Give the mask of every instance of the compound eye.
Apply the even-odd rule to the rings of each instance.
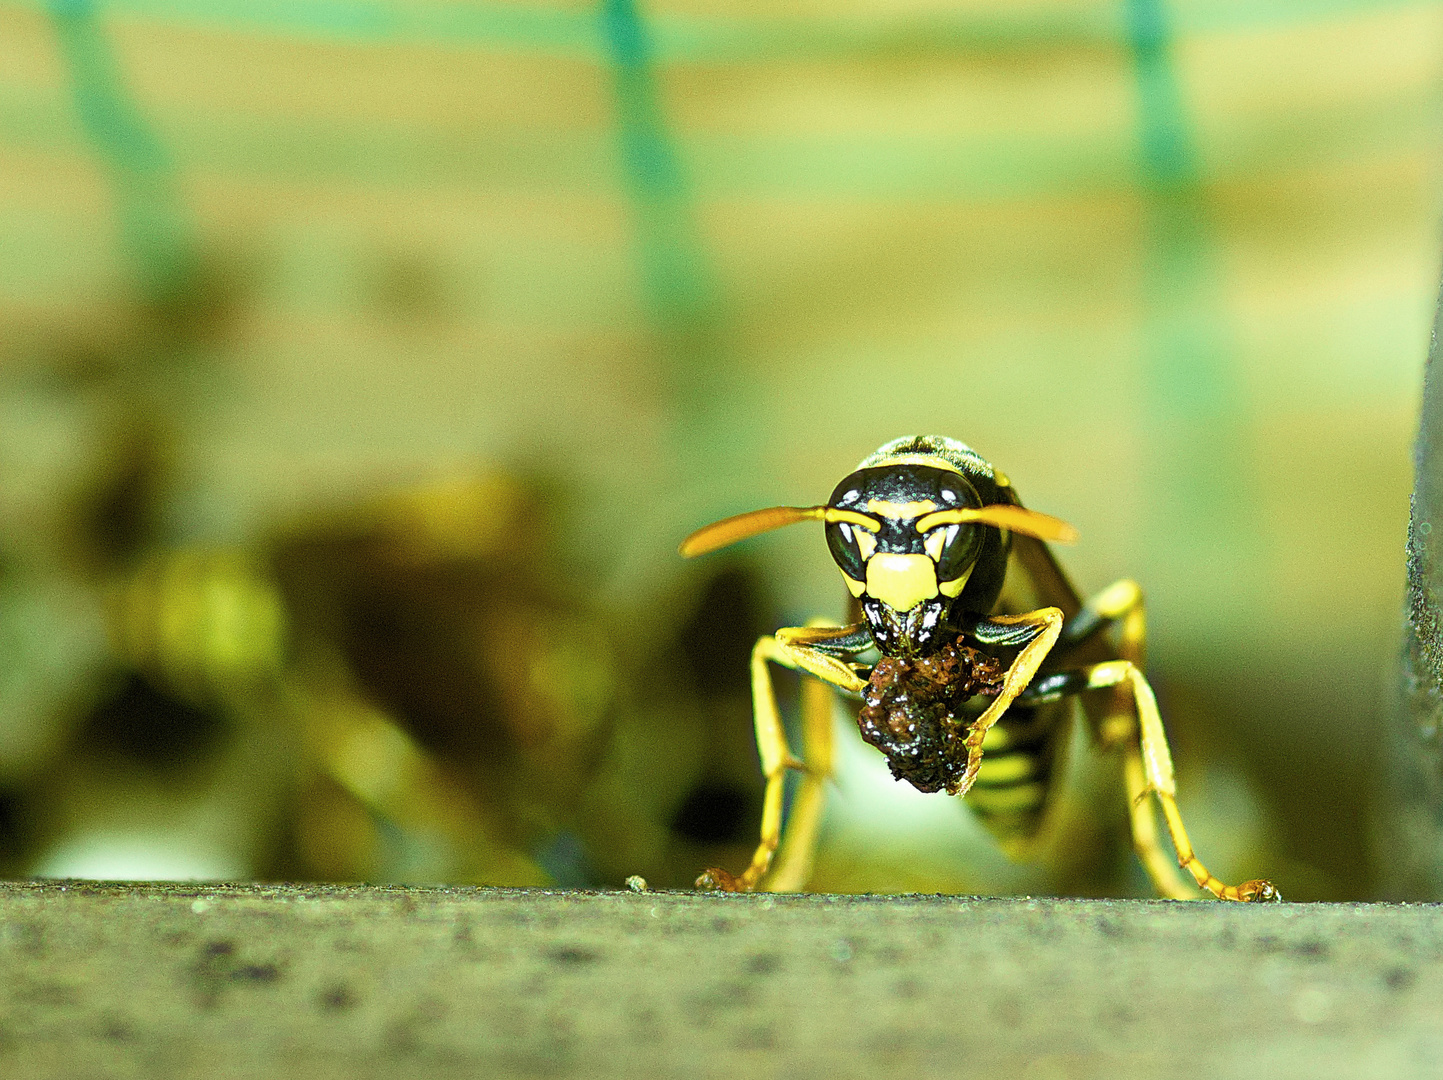
[[[965,580],[980,553],[983,536],[983,529],[975,525],[954,523],[940,526],[929,531],[924,538],[924,549],[937,565],[938,580],[942,583]]]
[[[926,552],[933,561],[940,564],[946,548],[955,541],[959,526],[954,524],[932,529],[924,539],[924,547]]]
[[[865,563],[876,549],[876,537],[867,530],[847,522],[828,523],[826,534],[829,547],[834,559],[845,574],[854,581],[864,581],[866,576]]]

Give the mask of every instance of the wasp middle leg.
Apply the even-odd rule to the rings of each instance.
[[[833,717],[835,693],[831,685],[816,678],[802,678],[800,689],[800,709],[804,770],[789,807],[777,856],[765,883],[768,891],[793,892],[803,890],[811,876],[833,763]]]
[[[812,626],[782,629],[758,640],[752,652],[751,667],[755,730],[765,784],[760,841],[749,866],[738,876],[714,867],[697,878],[697,887],[751,892],[766,874],[781,843],[784,784],[787,768],[800,770],[805,775],[794,806],[788,842],[775,884],[784,891],[800,889],[808,875],[820,820],[831,755],[831,703],[828,688],[803,682],[803,725],[810,760],[801,761],[789,751],[768,663],[797,669],[829,684],[857,693],[867,685],[846,659],[870,649],[874,643],[865,626]]]
[[[1212,874],[1195,854],[1176,803],[1176,786],[1170,753],[1155,695],[1142,673],[1131,661],[1119,659],[1050,674],[1036,681],[1023,698],[1029,702],[1044,702],[1087,691],[1117,688],[1129,690],[1132,700],[1132,728],[1124,748],[1124,775],[1129,803],[1134,846],[1159,893],[1171,899],[1188,899],[1195,895],[1178,881],[1160,845],[1150,800],[1156,798],[1177,856],[1177,865],[1192,876],[1198,885],[1220,899],[1244,901],[1268,901],[1282,899],[1275,886],[1261,878],[1230,887]]]
[[[1097,726],[1104,746],[1121,746],[1134,849],[1161,896],[1185,900],[1196,895],[1178,875],[1175,866],[1189,873],[1197,885],[1221,899],[1248,901],[1278,900],[1281,896],[1271,883],[1260,879],[1230,887],[1212,874],[1196,855],[1176,803],[1176,786],[1169,747],[1154,693],[1141,670],[1145,646],[1145,616],[1142,593],[1134,581],[1121,580],[1093,597],[1064,626],[1059,650],[1076,647],[1102,629],[1121,624],[1115,659],[1050,674],[1032,684],[1025,696],[1035,702],[1091,690],[1116,689],[1128,697],[1125,710],[1110,709]],[[1177,856],[1175,865],[1164,851],[1150,800],[1156,798]]]
[[[1124,760],[1124,778],[1127,786],[1133,847],[1160,896],[1175,899],[1188,899],[1196,895],[1191,885],[1178,875],[1179,865],[1164,849],[1151,808],[1142,792],[1146,787],[1133,701],[1120,701],[1097,719],[1097,733],[1104,747],[1121,747]],[[1131,579],[1119,580],[1088,599],[1080,610],[1064,625],[1058,652],[1066,652],[1116,626],[1115,655],[1140,671],[1145,667],[1146,619],[1144,599],[1140,586]],[[1118,687],[1125,695],[1127,686]]]
[[[1124,767],[1136,846],[1142,847],[1148,833],[1154,832],[1149,796],[1156,799],[1161,809],[1180,867],[1190,873],[1199,886],[1221,899],[1248,901],[1269,901],[1282,899],[1277,890],[1269,881],[1259,879],[1229,887],[1211,873],[1198,858],[1192,846],[1176,803],[1176,788],[1169,747],[1153,691],[1140,670],[1127,659],[1099,663],[1086,670],[1089,689],[1127,685],[1133,693],[1137,721],[1136,740],[1128,744]]]

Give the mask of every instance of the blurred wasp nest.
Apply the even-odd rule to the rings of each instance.
[[[628,612],[601,610],[554,545],[556,502],[542,486],[496,472],[475,472],[310,512],[244,546],[178,545],[140,528],[121,552],[96,557],[87,573],[52,574],[51,593],[70,592],[77,627],[52,635],[69,654],[30,636],[67,609],[17,587],[25,575],[6,575],[5,613],[28,681],[83,688],[81,692],[33,694],[28,710],[11,710],[0,744],[9,785],[0,796],[0,841],[9,870],[60,875],[467,881],[512,884],[617,884],[638,871],[660,885],[688,882],[698,860],[715,860],[754,826],[755,782],[744,681],[715,674],[745,671],[745,651],[762,622],[747,574],[726,569],[695,595],[664,604],[680,621],[650,620],[651,636],[628,635]],[[73,512],[82,518],[115,493],[108,487]],[[128,477],[131,489],[149,491],[158,481]]]

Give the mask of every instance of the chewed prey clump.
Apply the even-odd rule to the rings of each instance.
[[[906,780],[924,793],[956,789],[966,770],[968,755],[965,741],[971,719],[965,708],[967,700],[976,695],[996,696],[1003,687],[1003,667],[999,661],[964,644],[961,637],[926,657],[908,659],[885,655],[878,661],[863,692],[858,722],[863,739],[886,755],[893,777]]]

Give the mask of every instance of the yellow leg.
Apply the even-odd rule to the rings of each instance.
[[[1265,880],[1254,880],[1230,887],[1214,876],[1196,856],[1176,804],[1176,788],[1169,748],[1154,694],[1140,670],[1129,660],[1115,660],[1094,665],[1087,669],[1089,689],[1126,686],[1132,690],[1136,713],[1136,737],[1125,753],[1124,764],[1130,802],[1134,845],[1160,893],[1177,898],[1177,882],[1159,875],[1160,864],[1166,859],[1162,854],[1148,797],[1153,796],[1160,806],[1180,867],[1191,875],[1198,885],[1220,899],[1244,901],[1268,901],[1282,899],[1277,889]]]
[[[1124,776],[1128,800],[1133,847],[1160,896],[1170,899],[1184,900],[1196,898],[1196,889],[1179,876],[1177,863],[1163,848],[1149,794],[1140,752],[1135,739],[1124,750],[1123,762]]]
[[[1140,669],[1145,669],[1145,644],[1146,622],[1143,595],[1137,583],[1129,579],[1122,579],[1090,598],[1085,605],[1085,610],[1090,610],[1103,620],[1122,622],[1117,653]]]
[[[866,685],[844,661],[815,647],[827,641],[855,634],[856,627],[812,627],[780,629],[775,637],[761,637],[753,648],[751,666],[755,730],[765,782],[760,841],[749,866],[739,876],[713,867],[697,878],[697,887],[739,891],[753,891],[769,868],[781,842],[784,782],[787,768],[800,769],[806,774],[792,814],[797,841],[789,842],[787,856],[778,870],[783,876],[776,886],[789,892],[801,887],[810,871],[811,852],[820,823],[825,783],[831,765],[830,692],[821,686],[825,698],[807,702],[811,680],[803,680],[805,735],[808,752],[817,756],[805,763],[792,755],[786,741],[768,663],[772,662],[809,673],[831,684],[859,692]]]
[[[1128,800],[1133,847],[1159,895],[1171,899],[1190,899],[1196,896],[1195,887],[1180,876],[1178,863],[1163,848],[1149,794],[1137,731],[1135,698],[1127,684],[1116,688],[1124,696],[1099,724],[1099,734],[1104,746],[1122,748],[1124,777]],[[1135,581],[1123,578],[1086,601],[1084,609],[1103,621],[1121,623],[1116,643],[1118,655],[1140,671],[1145,665],[1146,616],[1142,591]]]
[[[803,738],[803,756],[807,765],[793,799],[775,865],[765,881],[767,891],[792,892],[804,889],[811,875],[833,761],[833,715],[834,693],[829,685],[816,679],[803,678],[801,684],[801,710]]]
[[[1107,623],[1121,623],[1116,643],[1117,657],[1132,662],[1139,670],[1145,669],[1145,644],[1146,622],[1143,597],[1137,582],[1122,578],[1085,602],[1083,612]],[[1097,723],[1097,733],[1103,746],[1109,749],[1135,744],[1136,726],[1132,696],[1123,685],[1113,696],[1111,706]]]
[[[1050,607],[1015,616],[993,616],[991,622],[1010,625],[1030,624],[1039,627],[1039,633],[1021,650],[1004,677],[1003,688],[993,702],[971,726],[965,742],[968,753],[967,765],[963,776],[954,788],[949,787],[949,793],[965,797],[975,780],[983,758],[983,743],[989,730],[1004,713],[1018,694],[1025,690],[1059,637],[1063,624],[1063,615],[1059,609]]]
[[[1127,697],[1119,699],[1116,709],[1105,716],[1098,728],[1104,747],[1122,747],[1124,778],[1128,800],[1133,847],[1159,895],[1171,899],[1190,899],[1196,896],[1195,887],[1180,876],[1178,863],[1163,848],[1148,790],[1137,733],[1134,698],[1125,684],[1117,689]],[[1120,659],[1130,661],[1138,671],[1145,667],[1146,616],[1143,595],[1137,582],[1123,578],[1086,601],[1084,608],[1103,621],[1121,623],[1116,643]]]

